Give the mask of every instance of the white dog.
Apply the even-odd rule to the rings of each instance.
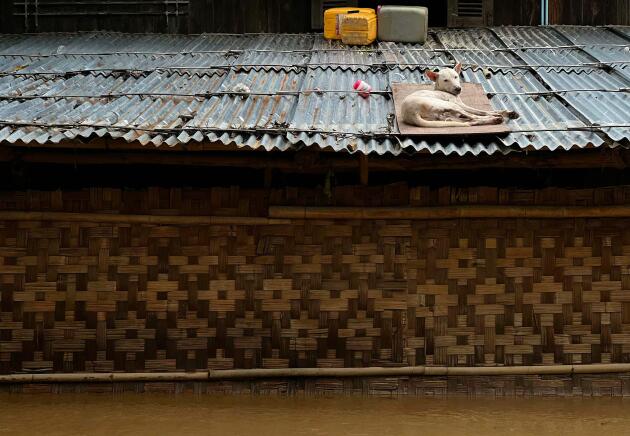
[[[506,111],[486,111],[470,107],[463,103],[459,95],[462,90],[460,79],[461,66],[459,62],[454,69],[450,68],[441,69],[438,73],[428,70],[425,75],[436,84],[433,90],[422,90],[412,93],[402,101],[402,118],[405,123],[421,127],[466,127],[471,126],[500,124],[504,117],[513,117],[517,116],[514,112]]]

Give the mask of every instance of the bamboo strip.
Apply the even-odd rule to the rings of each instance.
[[[445,370],[446,373],[430,374],[431,371],[425,372],[425,374],[432,375],[467,376],[485,376],[512,375],[534,375],[571,374],[575,367],[571,365],[551,365],[549,366],[521,366],[499,367],[451,367],[439,368]],[[630,366],[625,370],[630,372]],[[611,371],[614,372],[624,372],[622,371]]]
[[[503,367],[426,367],[422,366],[404,367],[393,367],[385,368],[381,367],[361,368],[299,368],[277,369],[245,369],[210,371],[209,376],[210,380],[217,379],[277,378],[292,377],[364,377],[379,376],[383,377],[396,376],[474,376],[517,375],[566,374],[571,374],[575,368],[571,365],[554,365],[552,366],[525,366]],[[630,371],[630,364],[621,368],[601,367],[595,368],[597,373],[606,372],[623,372]],[[588,368],[584,368],[582,373],[589,373]]]
[[[111,382],[134,382],[145,381],[149,382],[195,381],[203,381],[208,380],[208,371],[198,371],[196,372],[180,372],[166,373],[162,372],[150,373],[67,373],[60,374],[58,373],[46,374],[22,374],[0,375],[0,383],[88,383]]]
[[[286,225],[291,224],[293,219],[415,219],[423,220],[436,219],[481,218],[541,218],[554,219],[587,218],[623,218],[630,217],[630,205],[621,205],[617,206],[587,207],[509,206],[458,206],[415,208],[403,207],[380,207],[370,208],[348,207],[323,207],[319,208],[286,206],[270,206],[269,211],[269,218],[263,217],[184,216],[115,214],[97,213],[36,212],[18,211],[0,211],[0,220],[17,221],[44,221],[93,222],[168,225]]]
[[[401,376],[424,375],[426,367],[420,366],[412,367],[391,367],[387,368],[383,367],[345,368],[292,368],[270,369],[245,369],[223,370],[209,371],[209,380],[232,379],[263,378],[305,377],[360,377],[383,376]]]
[[[269,217],[281,219],[416,219],[422,220],[472,218],[533,218],[556,219],[579,218],[623,218],[630,217],[630,205],[602,206],[593,207],[541,206],[488,206],[474,205],[467,206],[427,207],[420,208],[408,207],[375,207],[371,208],[355,207],[313,207],[273,206],[269,207]]]
[[[283,225],[290,224],[291,220],[281,219],[271,219],[263,217],[234,217],[212,216],[184,216],[150,215],[113,214],[99,213],[77,213],[55,212],[0,211],[0,220],[17,221],[54,221],[77,222],[99,222],[112,223],[135,224],[178,225]]]
[[[16,384],[25,383],[81,383],[104,382],[133,382],[148,381],[152,382],[167,381],[196,381],[242,379],[277,378],[310,377],[368,377],[443,376],[491,376],[514,375],[548,375],[581,374],[622,373],[630,372],[630,364],[613,364],[565,365],[537,366],[483,367],[441,367],[423,366],[399,367],[330,368],[303,368],[218,370],[191,372],[157,373],[79,373],[57,374],[22,374],[0,375],[0,383]]]
[[[164,381],[204,381],[208,379],[208,371],[197,371],[195,372],[180,372],[170,373],[166,372],[162,373],[113,373],[112,376],[113,382],[124,382],[147,381],[153,382]]]

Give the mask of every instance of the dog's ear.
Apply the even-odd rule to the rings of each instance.
[[[462,66],[461,62],[458,62],[454,68],[455,71],[459,74],[461,74]]]
[[[432,81],[436,82],[438,79],[439,75],[440,74],[431,70],[427,70],[425,73],[426,77]]]

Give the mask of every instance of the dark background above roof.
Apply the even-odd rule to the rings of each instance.
[[[55,0],[0,0],[0,33],[85,31],[92,30],[107,30],[140,33],[192,33],[215,32],[231,33],[286,32],[295,33],[312,31],[311,10],[311,0],[171,0],[167,2],[156,0],[130,0],[123,2],[108,2],[97,0],[85,0],[78,2]],[[630,24],[630,0],[549,0],[549,24],[603,25],[608,24],[625,25]],[[540,25],[540,0],[495,0],[488,25]],[[430,26],[447,26],[447,0],[358,0],[359,6],[374,7],[378,4],[411,4],[429,6]]]

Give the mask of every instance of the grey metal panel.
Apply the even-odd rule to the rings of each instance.
[[[310,90],[318,89],[325,92],[312,92],[302,93],[299,97],[295,111],[295,115],[289,128],[305,130],[321,130],[327,132],[376,133],[385,133],[398,132],[393,121],[394,107],[393,100],[387,95],[373,94],[368,98],[362,98],[358,94],[347,92],[352,90],[353,83],[359,78],[353,71],[341,70],[323,71],[319,69],[309,69],[304,80],[303,90]],[[371,72],[363,72],[360,78],[370,84],[374,90],[383,91],[387,90],[389,85],[387,74]]]
[[[211,133],[207,135],[208,140],[215,142],[220,142],[226,145],[231,145],[240,148],[248,148],[254,150],[263,149],[266,151],[283,151],[300,149],[300,147],[293,144],[286,140],[285,135],[272,135],[268,134],[260,135],[241,133],[223,133],[219,135]]]
[[[446,30],[438,31],[438,39],[456,60],[467,65],[472,65],[476,68],[482,68],[487,67],[492,70],[496,70],[508,67],[523,65],[523,62],[508,51],[496,51],[505,48],[499,39],[488,29],[450,29]]]
[[[23,56],[0,56],[0,73],[6,72],[7,73],[13,73],[21,71],[28,67],[32,63],[34,59],[29,57]]]
[[[167,50],[173,52],[181,51],[199,36],[175,36],[160,34],[127,34],[107,32],[87,32],[72,34],[62,33],[50,34],[20,35],[12,44],[2,48],[0,54],[16,54],[36,56],[44,56],[56,54],[100,54],[115,53],[123,51],[128,52],[155,52],[160,53]]]
[[[531,72],[523,70],[500,71],[495,73],[487,74],[478,70],[465,70],[461,73],[465,82],[481,84],[485,91],[490,94],[503,93],[510,93],[516,95],[526,93],[545,92],[546,88]],[[491,96],[490,102],[493,103],[493,97]]]
[[[425,44],[408,44],[382,41],[378,43],[378,49],[382,52],[385,62],[390,65],[393,65],[399,68],[414,69],[419,67],[452,66],[454,62],[449,57],[443,50],[443,47],[438,43],[434,34],[429,34]]]
[[[506,26],[492,28],[493,32],[498,35],[502,42],[511,48],[536,47],[554,47],[567,46],[570,42],[559,33],[549,26],[539,27]]]
[[[72,46],[78,39],[79,43],[87,44],[91,34],[41,34],[37,35],[21,35],[10,44],[4,46],[0,54],[15,54],[27,56],[44,55],[49,55],[63,50],[68,46]]]
[[[4,53],[7,49],[23,39],[24,37],[20,35],[12,34],[0,34],[0,54]]]
[[[293,109],[298,99],[296,95],[224,95],[212,97],[203,101],[197,109],[195,116],[184,127],[188,129],[245,130],[258,128],[277,129],[286,129],[293,114]],[[265,92],[269,93],[284,92],[295,92],[299,90],[305,73],[285,72],[258,72],[253,70],[246,73],[239,73],[231,72],[221,85],[220,91],[227,92],[233,90],[236,85],[241,84],[248,86],[252,92]]]
[[[101,72],[108,74],[113,70],[144,71],[149,72],[162,69],[171,70],[178,70],[182,73],[189,74],[199,74],[203,72],[210,74],[218,67],[230,66],[234,59],[215,53],[202,53],[200,54],[119,54],[97,55],[65,55],[35,59],[26,67],[20,70],[21,73],[41,73],[45,74],[54,73],[62,74],[69,72]],[[11,71],[3,68],[2,71]]]
[[[278,70],[276,71],[293,67],[303,67],[308,63],[311,57],[311,52],[314,42],[314,37],[310,35],[274,34],[267,34],[258,36],[250,40],[244,49],[244,53],[235,60],[233,64],[247,68],[260,68]]]
[[[615,31],[622,35],[629,40],[630,40],[630,26],[611,26],[611,29]]]
[[[462,156],[469,153],[474,155],[491,154],[497,153],[506,154],[513,150],[496,141],[450,141],[426,140],[419,138],[398,139],[361,137],[341,140],[339,136],[331,135],[299,133],[301,134],[288,134],[288,140],[292,143],[298,145],[314,146],[339,152],[358,153],[369,154],[374,153],[379,155],[390,154],[397,156],[403,153],[411,154],[416,153],[427,153],[434,154],[441,153],[445,155],[457,155]]]
[[[358,71],[367,71],[374,66],[380,66],[384,64],[385,58],[382,52],[378,50],[375,44],[363,47],[354,47],[350,49],[340,41],[336,40],[327,40],[321,37],[314,40],[313,51],[309,63],[309,67],[313,68],[336,69]]]
[[[585,90],[564,93],[562,97],[572,105],[585,118],[592,124],[609,125],[620,125],[627,124],[630,116],[628,110],[630,106],[630,94],[619,92],[606,92],[601,90],[612,90],[625,88],[626,84],[623,79],[616,75],[610,74],[602,70],[594,70],[578,74],[573,74],[562,72],[547,75],[543,78],[556,90]],[[606,134],[614,140],[619,141],[630,137],[630,128],[605,128]]]
[[[612,31],[605,28],[597,27],[563,26],[558,26],[556,29],[569,40],[573,43],[582,45],[582,50],[598,61],[611,64],[614,72],[623,77],[630,86],[630,72],[627,67],[630,67],[630,41]]]
[[[572,128],[582,128],[586,125],[574,115],[569,109],[554,98],[536,98],[529,96],[502,96],[495,100],[495,107],[514,110],[521,116],[518,120],[510,120],[508,123],[514,132],[501,140],[507,146],[518,145],[523,148],[532,147],[536,149],[546,148],[552,150],[559,148],[567,150],[575,147],[582,148],[590,145],[599,146],[605,142],[597,133],[585,131],[571,131]]]
[[[522,27],[506,26],[491,29],[501,40],[507,46],[519,57],[523,59],[528,65],[539,66],[552,69],[557,66],[556,70],[574,69],[576,71],[581,71],[592,67],[597,61],[581,49],[572,47],[574,43],[553,27]]]
[[[568,49],[561,48],[557,49],[518,49],[513,51],[529,65],[545,68],[552,71],[565,70],[570,70],[578,72],[592,68],[597,62],[582,51],[577,49]]]
[[[135,94],[166,93],[193,94],[216,91],[225,77],[217,75],[187,77],[154,73],[146,77],[121,79],[111,76],[75,76],[65,80],[59,78],[51,79],[12,77],[0,78],[0,91],[5,95],[12,95],[7,90],[7,80],[13,80],[13,93],[19,92],[19,95],[56,96],[68,96],[59,100],[47,99],[13,100],[0,105],[0,120],[20,123],[68,125],[67,138],[92,134],[104,135],[148,142],[153,136],[152,131],[161,129],[182,128],[187,119],[191,118],[201,104],[201,100],[197,98],[178,96],[155,98],[140,96],[121,96],[113,98],[75,98],[82,95],[88,96],[131,93]],[[34,139],[33,135],[18,138],[23,140]],[[38,130],[34,127],[22,127],[26,131]]]
[[[613,44],[627,44],[630,42],[612,31],[602,27],[570,26],[554,26],[554,29],[575,44],[594,45],[602,44],[606,45]]]

